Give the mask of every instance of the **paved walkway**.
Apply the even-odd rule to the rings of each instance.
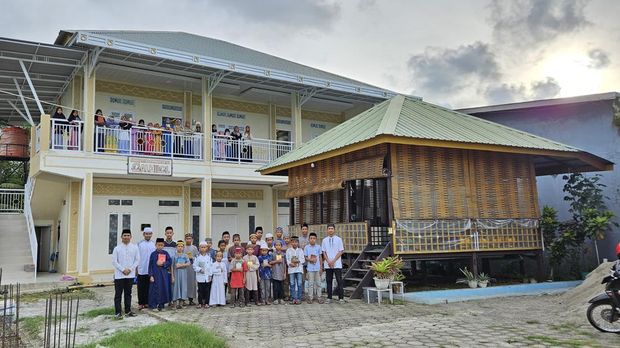
[[[600,347],[620,347],[620,341],[617,336],[598,333],[582,318],[567,318],[560,315],[561,305],[557,303],[558,296],[545,296],[512,298],[444,305],[388,304],[367,304],[361,301],[351,301],[346,304],[319,305],[315,304],[268,306],[244,308],[220,308],[204,310],[187,309],[175,311],[153,312],[149,314],[164,320],[195,323],[213,331],[226,338],[231,347],[289,346],[306,347],[312,346],[335,347],[507,347],[535,346]]]

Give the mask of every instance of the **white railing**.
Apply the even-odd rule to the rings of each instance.
[[[291,151],[293,147],[292,142],[254,138],[251,140],[234,140],[228,136],[218,135],[212,135],[212,160],[218,162],[251,163],[257,163],[261,164],[268,163]]]
[[[36,233],[31,208],[31,200],[34,189],[35,179],[33,178],[29,178],[25,186],[24,195],[24,206],[23,210],[26,221],[29,237],[31,251],[33,262],[34,268],[35,266],[34,273],[36,277],[37,265],[37,261],[38,247]]]
[[[35,128],[35,152],[38,153],[39,153],[40,149],[40,140],[41,128],[41,124],[37,124]]]
[[[177,158],[200,160],[203,158],[203,133],[176,133],[166,130],[155,129],[137,126],[134,126],[129,129],[123,129],[119,127],[95,127],[95,148],[96,152],[111,154],[139,156],[151,156]]]
[[[24,210],[24,189],[0,189],[0,213],[22,213]]]
[[[81,121],[74,121],[70,123],[64,120],[52,119],[51,121],[50,148],[56,150],[81,151],[83,148],[82,144],[83,122]]]

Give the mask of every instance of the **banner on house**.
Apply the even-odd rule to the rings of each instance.
[[[165,176],[172,176],[172,160],[168,159],[142,158],[140,157],[128,157],[128,174],[152,175]]]

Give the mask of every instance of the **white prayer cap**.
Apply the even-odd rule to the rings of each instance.
[[[144,227],[143,232],[146,233],[152,233],[153,231],[151,227]]]
[[[201,241],[199,244],[199,246],[204,246],[202,245],[207,246],[208,246],[208,243],[205,241]]]

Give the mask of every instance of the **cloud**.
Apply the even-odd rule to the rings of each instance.
[[[510,1],[494,0],[490,3],[491,15],[489,19],[492,26],[496,43],[526,47],[550,41],[565,33],[575,32],[591,24],[586,18],[584,9],[588,2],[583,0],[526,0]]]
[[[440,48],[427,48],[424,53],[411,56],[407,64],[412,74],[413,84],[416,90],[427,91],[433,93],[450,93],[467,87],[473,82],[496,80],[500,75],[499,68],[496,59],[489,46],[481,42],[476,42],[472,44],[460,46],[454,49]]]
[[[560,94],[561,88],[557,80],[551,77],[547,77],[544,80],[536,81],[531,84],[531,99],[546,99],[555,97]]]
[[[531,82],[528,89],[524,83],[512,84],[503,83],[495,84],[490,84],[486,89],[484,94],[486,101],[492,104],[502,104],[527,100],[544,99],[552,98],[556,96],[560,93],[561,88],[556,80],[551,77],[546,77],[545,79]]]
[[[252,24],[262,25],[267,24],[280,27],[299,28],[306,28],[322,30],[330,29],[341,14],[341,6],[337,3],[332,3],[322,0],[315,1],[311,0],[297,0],[293,1],[285,0],[263,0],[259,1],[249,0],[234,0],[220,1],[210,0],[209,3],[214,10],[219,10],[225,12],[232,17],[242,17]]]
[[[601,49],[591,49],[588,53],[588,57],[590,58],[590,62],[588,65],[589,68],[596,69],[601,69],[606,67],[610,65],[610,59],[608,53]]]

